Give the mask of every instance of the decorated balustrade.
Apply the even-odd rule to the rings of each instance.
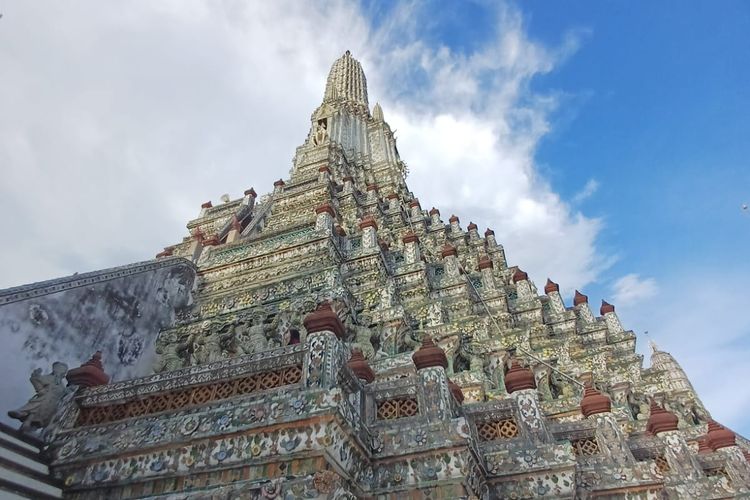
[[[78,395],[67,419],[67,427],[75,427],[106,424],[133,418],[145,417],[183,410],[207,404],[240,397],[260,397],[270,391],[303,386],[303,369],[306,346],[298,344],[221,361],[158,374],[138,379],[84,389]]]
[[[391,421],[406,419],[420,419],[420,400],[424,398],[420,394],[418,377],[413,376],[371,384],[366,388],[365,395],[367,403],[366,405],[370,411],[368,422],[374,427],[390,425]]]

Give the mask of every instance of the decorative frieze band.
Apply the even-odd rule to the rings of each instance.
[[[290,367],[256,373],[239,378],[195,386],[179,390],[156,394],[117,404],[107,405],[101,405],[81,408],[76,426],[95,425],[113,422],[128,418],[145,416],[168,411],[173,411],[235,397],[296,384],[302,380],[302,365],[296,365]]]

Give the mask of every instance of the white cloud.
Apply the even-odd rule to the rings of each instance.
[[[658,286],[655,278],[642,278],[639,274],[631,273],[620,278],[613,284],[612,289],[613,299],[615,304],[623,306],[631,306],[647,300],[655,296],[658,291]]]
[[[573,197],[573,203],[577,204],[582,202],[594,195],[598,190],[599,186],[599,182],[594,179],[589,179],[582,189],[577,193]]]

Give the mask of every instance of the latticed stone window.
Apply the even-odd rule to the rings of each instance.
[[[571,442],[574,452],[577,456],[590,456],[598,454],[600,451],[597,440],[593,436],[588,438],[578,439]]]
[[[670,469],[668,462],[664,456],[660,455],[654,459],[656,466],[658,472],[663,475],[669,473]]]
[[[487,421],[477,424],[477,431],[480,441],[490,441],[500,439],[508,439],[513,438],[519,435],[519,428],[513,418],[508,418],[499,420]]]
[[[252,374],[239,378],[201,385],[175,391],[150,395],[118,404],[87,407],[81,409],[76,425],[79,426],[100,424],[172,410],[176,410],[264,390],[272,389],[298,383],[302,378],[302,367],[298,365],[289,367]]]
[[[418,414],[419,412],[418,404],[416,398],[396,398],[379,402],[377,408],[377,420],[390,420],[414,416]]]

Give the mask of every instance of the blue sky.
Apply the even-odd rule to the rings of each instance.
[[[308,133],[310,112],[319,104],[330,63],[348,48],[364,64],[371,102],[381,101],[386,119],[397,132],[400,152],[410,168],[409,185],[425,206],[494,228],[512,263],[526,269],[540,288],[548,275],[559,282],[570,305],[575,287],[587,294],[595,311],[602,297],[614,303],[625,326],[639,333],[639,351],[646,353],[643,331],[680,360],[715,417],[750,436],[750,374],[750,320],[745,283],[750,282],[750,213],[739,208],[750,201],[750,49],[750,5],[746,2],[364,2],[215,2],[190,0],[120,4],[82,1],[74,4],[11,2],[0,3],[0,174],[0,212],[0,230],[14,240],[0,248],[0,288],[150,258],[164,246],[180,240],[201,203],[227,193],[235,197],[252,185],[260,193],[270,191],[273,180],[287,175],[293,153]]]

